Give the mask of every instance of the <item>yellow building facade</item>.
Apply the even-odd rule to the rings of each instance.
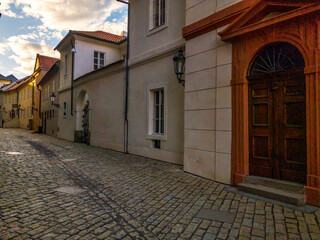
[[[38,131],[42,128],[42,122],[40,110],[41,92],[38,88],[37,89],[38,84],[46,74],[55,62],[59,61],[59,59],[54,58],[37,54],[35,66],[31,81],[32,82],[33,94],[32,114],[33,116],[33,125],[32,129]]]

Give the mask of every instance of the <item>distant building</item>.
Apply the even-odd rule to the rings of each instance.
[[[60,80],[60,74],[59,69],[60,65],[60,61],[56,61],[52,66],[46,74],[40,81],[38,84],[38,88],[40,85],[41,93],[41,99],[39,109],[41,117],[42,132],[49,135],[57,136],[58,130],[58,107],[57,103],[59,102],[59,96],[58,92]],[[53,93],[56,97],[54,103],[51,102],[51,97]]]
[[[30,76],[23,78],[1,88],[0,95],[0,121],[4,120],[5,124],[4,123],[4,127],[9,128],[15,128],[20,127],[21,112],[24,113],[28,110],[21,107],[21,94],[19,94],[19,87],[30,81]],[[30,101],[30,110],[31,108],[31,99]]]
[[[16,81],[18,79],[13,75],[12,74],[7,76],[6,77],[1,74],[0,75],[0,89],[3,85],[4,86]]]
[[[38,84],[46,74],[49,70],[59,59],[54,58],[47,56],[37,54],[36,59],[36,61],[33,74],[32,75],[32,80],[34,84],[33,87],[33,95],[32,112],[33,118],[32,129],[37,131],[41,131],[42,126],[41,125],[42,123],[40,113],[41,115],[40,108],[40,104],[41,94],[39,89],[37,88]]]

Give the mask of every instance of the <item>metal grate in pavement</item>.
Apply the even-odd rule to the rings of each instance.
[[[63,162],[72,162],[78,160],[75,158],[73,159],[66,159],[60,160]]]
[[[3,153],[10,155],[23,155],[23,153],[19,152],[10,152],[0,151]]]
[[[86,190],[77,187],[73,187],[69,186],[67,187],[63,187],[56,189],[55,190],[55,191],[63,193],[72,194],[74,195],[82,192]]]
[[[235,213],[231,213],[223,211],[208,209],[201,209],[196,216],[198,218],[206,219],[208,220],[217,221],[225,223],[233,223],[236,215]]]

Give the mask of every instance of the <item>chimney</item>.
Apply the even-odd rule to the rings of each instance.
[[[127,32],[126,31],[122,31],[121,34],[121,36],[126,37],[127,37]]]

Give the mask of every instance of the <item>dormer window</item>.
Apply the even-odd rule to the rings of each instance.
[[[151,2],[151,12],[150,12],[152,24],[150,21],[151,25],[150,27],[151,29],[151,30],[161,26],[165,24],[166,6],[165,2],[167,1],[165,0],[150,0]]]
[[[105,66],[105,53],[96,51],[94,51],[94,70],[96,70]]]

